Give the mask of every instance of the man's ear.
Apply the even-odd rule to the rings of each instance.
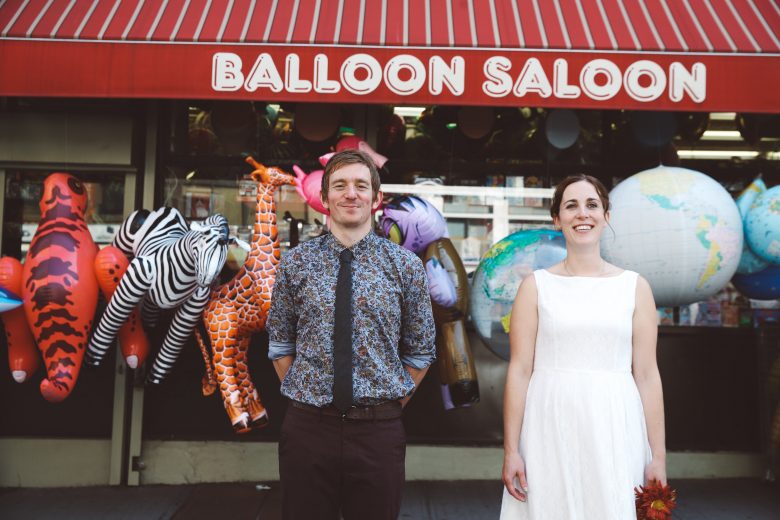
[[[383,194],[380,190],[377,194],[375,199],[372,204],[372,211],[374,211],[381,206],[383,198]]]
[[[322,204],[325,208],[329,210],[327,198],[325,194],[321,191],[320,194],[320,200]]]

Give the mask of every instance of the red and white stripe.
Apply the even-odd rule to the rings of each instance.
[[[780,53],[780,8],[774,0],[369,0],[0,0],[0,38],[177,42],[281,43],[319,45],[365,45],[431,47],[464,47],[646,51],[756,53]]]

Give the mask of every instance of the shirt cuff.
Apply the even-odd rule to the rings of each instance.
[[[427,355],[413,355],[407,354],[402,356],[401,357],[401,362],[406,365],[418,370],[421,370],[431,365],[435,359],[435,356]]]
[[[295,342],[286,342],[270,341],[269,343],[268,358],[273,361],[279,359],[283,357],[295,355]]]

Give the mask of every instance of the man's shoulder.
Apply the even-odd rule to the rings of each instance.
[[[321,249],[326,236],[325,234],[303,242],[287,251],[284,258],[292,262],[296,262],[300,261],[313,253],[317,253]]]
[[[422,262],[416,254],[409,250],[397,244],[386,238],[379,235],[375,235],[375,242],[378,248],[381,248],[388,258],[400,262],[405,265],[416,264],[422,265]]]

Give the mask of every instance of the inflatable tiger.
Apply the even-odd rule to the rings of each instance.
[[[97,249],[84,218],[87,202],[86,190],[81,181],[66,173],[53,173],[46,178],[40,203],[41,219],[30,245],[23,268],[23,281],[22,294],[24,311],[34,339],[43,358],[47,376],[40,384],[40,390],[44,398],[52,402],[62,401],[70,394],[78,377],[97,304],[98,286],[93,267]]]

